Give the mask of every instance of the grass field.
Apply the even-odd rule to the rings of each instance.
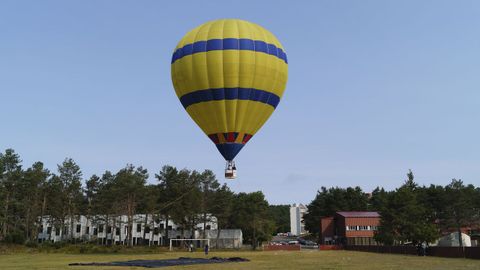
[[[223,269],[250,269],[309,269],[417,269],[427,270],[434,269],[480,269],[480,260],[456,259],[432,257],[425,257],[393,255],[345,251],[297,251],[291,252],[285,251],[253,252],[244,251],[240,252],[213,252],[210,256],[231,257],[237,256],[250,259],[251,262],[182,266],[159,268],[167,270],[178,269]],[[86,270],[95,269],[99,270],[124,269],[145,269],[147,268],[124,267],[112,267],[68,266],[69,263],[80,262],[102,262],[138,259],[162,259],[183,257],[203,257],[202,253],[167,252],[158,254],[90,254],[30,253],[5,254],[0,256],[0,269],[4,270],[11,269],[73,269]]]

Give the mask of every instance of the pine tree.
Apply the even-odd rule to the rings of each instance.
[[[381,214],[381,220],[379,228],[375,235],[376,241],[389,245],[396,244],[402,244],[411,243],[415,245],[424,242],[431,242],[438,238],[438,231],[435,225],[428,219],[428,210],[424,205],[420,204],[418,186],[414,181],[413,173],[409,170],[408,178],[404,184],[394,192],[388,196],[387,203],[380,212]]]

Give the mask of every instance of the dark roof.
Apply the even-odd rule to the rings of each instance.
[[[341,211],[339,212],[335,212],[339,215],[345,217],[352,217],[350,218],[357,217],[380,217],[380,215],[378,212],[364,211]]]

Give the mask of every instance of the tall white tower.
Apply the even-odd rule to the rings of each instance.
[[[290,208],[290,226],[291,230],[290,230],[293,235],[299,236],[306,233],[304,226],[303,220],[303,216],[307,213],[307,208],[302,204],[293,204]]]

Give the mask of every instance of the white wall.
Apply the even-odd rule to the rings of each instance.
[[[294,235],[298,236],[306,233],[304,226],[303,220],[303,216],[307,213],[307,209],[304,205],[300,204],[293,204],[290,208],[290,226],[291,230],[290,232]]]
[[[111,233],[107,234],[107,227],[104,220],[99,217],[93,217],[88,219],[84,216],[80,216],[78,220],[74,220],[73,233],[73,238],[84,240],[92,240],[100,238],[104,238],[111,239],[115,242],[121,242],[127,240],[127,225],[128,217],[125,215],[114,218],[111,218],[109,224],[112,228]],[[43,217],[41,231],[38,232],[38,239],[56,242],[70,238],[70,219],[66,220],[63,226],[56,226],[50,217]],[[145,234],[145,238],[152,242],[156,241],[159,245],[164,236],[161,232],[166,230],[166,221],[163,219],[154,218],[149,214],[147,221],[150,232]],[[134,215],[133,221],[132,238],[144,238],[146,214]],[[170,220],[168,226],[172,228],[169,231],[169,238],[181,237],[181,231],[176,229],[180,227]],[[205,223],[212,231],[217,229],[216,217],[209,215],[209,221]],[[203,223],[196,225],[196,231],[194,237],[198,238],[203,229]],[[120,230],[120,235],[117,235],[113,227],[114,222]],[[190,238],[190,232],[184,230],[185,237]],[[77,225],[80,225],[80,232],[77,232]],[[158,228],[159,232],[155,234],[154,228]],[[100,232],[100,226],[103,226],[103,232]],[[140,231],[137,231],[138,224],[140,224]],[[87,232],[87,226],[89,231]],[[56,229],[59,229],[58,233]]]

